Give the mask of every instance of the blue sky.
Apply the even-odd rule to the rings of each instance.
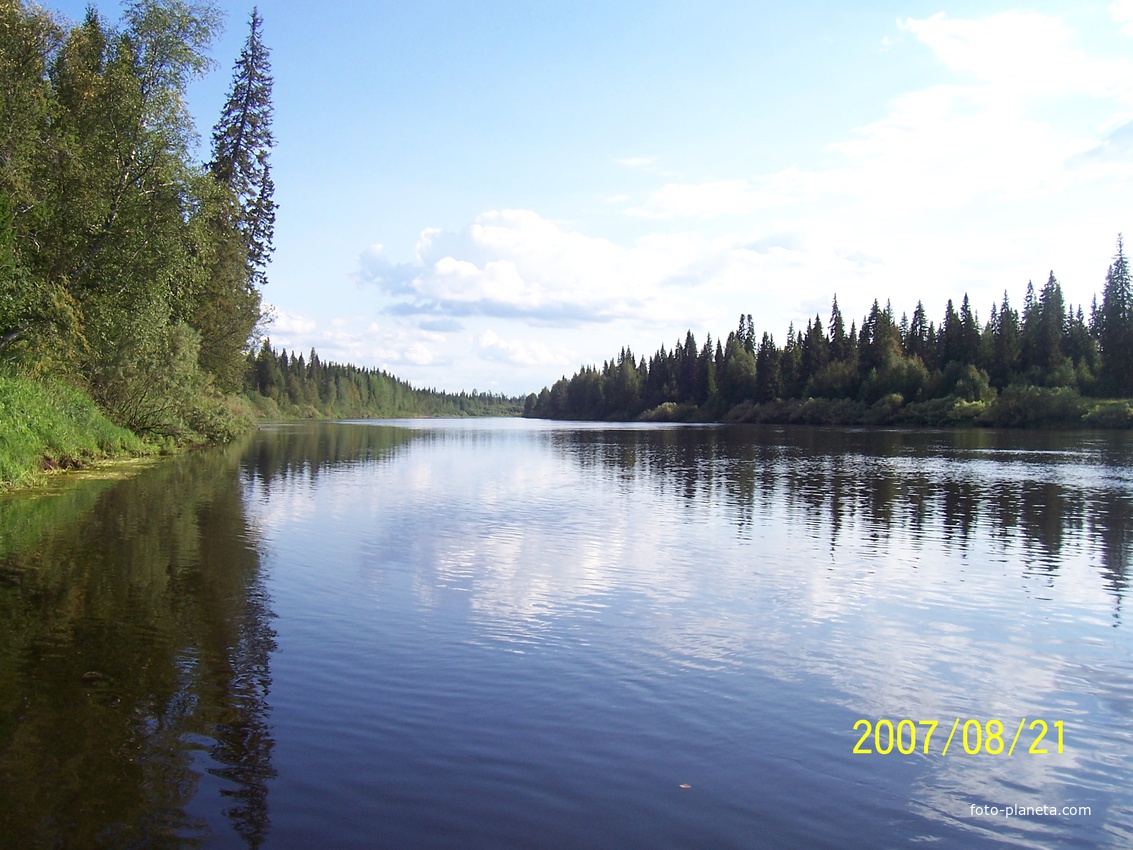
[[[1040,287],[1053,269],[1071,303],[1086,305],[1100,290],[1119,232],[1133,233],[1133,2],[1011,3],[513,2],[278,2],[258,2],[274,73],[277,248],[264,297],[274,310],[271,343],[390,371],[420,386],[525,394],[629,345],[640,356],[685,336],[726,335],[746,312],[781,344],[789,323],[828,313],[835,293],[847,319],[860,321],[875,297],[910,315],[919,299],[938,322],[948,300],[968,293],[982,321],[1005,290],[1019,307],[1029,279]],[[205,141],[223,102],[253,3],[231,3],[213,53],[218,67],[190,90],[190,106]],[[77,20],[86,3],[58,2],[45,5]],[[120,6],[102,2],[98,11],[117,21]]]

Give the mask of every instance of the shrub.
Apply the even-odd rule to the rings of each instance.
[[[998,427],[1055,427],[1081,424],[1085,405],[1077,391],[1070,388],[1048,388],[1018,385],[1007,387],[995,402],[990,405],[979,418],[980,424]]]
[[[886,364],[879,370],[871,370],[862,385],[860,396],[867,404],[873,404],[884,398],[893,394],[900,394],[904,399],[914,400],[923,396],[930,381],[930,377],[919,357],[896,357]]]
[[[1133,407],[1128,400],[1115,400],[1097,403],[1082,418],[1083,424],[1096,428],[1115,429],[1128,429],[1133,428]]]
[[[695,411],[695,406],[688,404],[678,404],[674,402],[666,402],[641,414],[640,421],[653,422],[683,422],[690,421]]]

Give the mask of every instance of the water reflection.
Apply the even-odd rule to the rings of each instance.
[[[240,463],[247,480],[267,498],[275,491],[313,487],[321,475],[331,470],[347,470],[364,466],[375,461],[392,459],[397,451],[415,440],[429,439],[429,432],[373,422],[363,423],[311,422],[263,425],[246,444]]]
[[[864,533],[884,548],[894,536],[928,539],[949,549],[966,550],[975,534],[1021,545],[1024,568],[1057,576],[1067,549],[1084,545],[1097,554],[1097,572],[1113,599],[1114,624],[1119,623],[1133,550],[1133,444],[1127,434],[1008,433],[989,431],[854,431],[811,428],[741,427],[558,431],[553,438],[557,449],[584,469],[612,466],[622,478],[642,481],[659,493],[670,491],[693,504],[725,504],[735,525],[744,532],[760,517],[785,512],[785,519],[811,536],[825,536],[832,552],[845,542],[847,530],[857,537]]]
[[[179,846],[195,843],[316,846],[331,836],[349,846],[751,846],[755,834],[772,846],[891,847],[919,837],[949,846],[1126,846],[1133,838],[1128,780],[1133,774],[1133,652],[1122,616],[1133,534],[1133,453],[1128,435],[870,432],[764,428],[553,426],[534,422],[275,425],[230,452],[178,459],[123,484],[90,483],[49,501],[0,501],[0,833],[28,846]],[[855,718],[1023,718],[1064,719],[1072,747],[1050,758],[852,757]],[[969,803],[1090,804],[1098,815],[1090,822],[979,823],[967,815]]]
[[[1075,743],[1062,754],[1009,760],[954,759],[929,764],[910,777],[923,817],[956,825],[964,802],[1057,799],[1094,808],[1105,828],[1089,832],[1133,839],[1133,815],[1127,800],[1111,796],[1133,773],[1133,737],[1129,732],[1133,668],[1121,613],[1133,551],[1133,443],[1128,435],[893,432],[760,428],[712,429],[565,432],[555,435],[556,449],[588,478],[601,479],[607,466],[658,503],[674,498],[687,506],[689,519],[718,515],[755,551],[723,543],[712,571],[717,610],[733,611],[728,640],[703,608],[693,611],[682,639],[686,652],[698,634],[704,658],[752,660],[777,676],[819,677],[828,696],[862,717],[1064,719]],[[986,833],[1022,843],[1072,841],[1064,823],[1024,821]],[[666,585],[688,579],[682,570],[669,570]],[[746,598],[748,611],[729,607],[728,597]],[[861,782],[872,770],[847,770],[847,778]],[[685,549],[697,546],[690,521]],[[824,550],[828,566],[817,570]]]
[[[205,784],[228,801],[221,808],[229,826],[250,847],[260,846],[268,833],[267,782],[274,775],[268,699],[274,634],[255,536],[246,523],[236,450],[170,460],[125,482],[84,482],[58,495],[0,499],[0,528],[20,529],[0,555],[0,833],[12,847],[177,847],[203,843],[225,828],[194,798]]]

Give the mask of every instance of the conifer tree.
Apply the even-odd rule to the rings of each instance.
[[[849,353],[850,342],[847,337],[842,314],[835,295],[833,299],[829,328],[830,340],[829,352],[831,360],[837,362],[845,361]]]
[[[758,351],[756,361],[756,400],[762,403],[771,401],[779,397],[781,390],[780,353],[775,344],[773,338],[768,332],[764,332]]]
[[[921,358],[922,362],[929,362],[934,359],[929,357],[927,337],[928,331],[928,323],[925,309],[922,302],[918,301],[905,336],[902,341],[904,350],[908,356]]]
[[[991,323],[992,340],[989,373],[992,385],[1002,390],[1016,379],[1020,355],[1020,325],[1018,312],[1011,307],[1007,292],[1005,291],[999,311],[994,313]]]
[[[249,35],[235,65],[231,89],[220,118],[213,131],[213,159],[208,169],[216,180],[230,189],[236,201],[235,226],[243,238],[246,255],[247,284],[251,287],[266,284],[265,267],[272,253],[276,204],[273,200],[274,185],[271,179],[269,159],[274,140],[271,130],[272,118],[272,80],[268,49],[262,41],[263,20],[255,7],[251,14]]]
[[[1095,316],[1095,325],[1101,352],[1101,382],[1104,390],[1114,395],[1133,396],[1133,281],[1123,249],[1123,240],[1119,234],[1117,245],[1117,253],[1107,273],[1100,309]]]

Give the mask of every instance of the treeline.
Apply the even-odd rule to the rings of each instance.
[[[244,387],[245,394],[265,419],[286,417],[373,418],[431,416],[516,416],[522,411],[522,399],[477,391],[452,393],[428,389],[418,389],[384,371],[321,360],[313,348],[306,357],[282,349],[277,353],[266,339],[257,354],[248,353]]]
[[[261,317],[260,285],[271,252],[275,210],[270,172],[271,76],[258,13],[253,12],[248,38],[237,62],[227,103],[215,126],[209,163],[195,162],[193,123],[184,106],[187,83],[210,68],[207,52],[221,23],[216,6],[184,0],[137,0],[126,5],[120,24],[110,24],[91,6],[82,22],[74,26],[32,4],[2,0],[0,14],[0,366],[16,374],[58,376],[87,390],[114,421],[139,433],[178,436],[194,431],[222,437],[233,416],[222,396],[241,389],[247,343]]]
[[[1082,397],[1125,399],[1133,396],[1133,285],[1120,236],[1116,254],[1107,274],[1100,305],[1095,296],[1088,319],[1082,307],[1067,304],[1053,272],[1039,292],[1029,283],[1021,311],[1012,306],[1006,293],[982,325],[965,294],[958,309],[950,299],[939,324],[929,320],[924,304],[897,319],[891,306],[874,303],[867,316],[847,328],[835,296],[827,325],[818,314],[802,330],[791,326],[781,347],[767,331],[758,337],[751,314],[744,315],[725,341],[708,338],[699,347],[691,331],[673,347],[639,359],[628,348],[600,367],[589,366],[526,398],[524,416],[559,419],[631,420],[636,418],[784,422],[819,424],[951,424],[977,422],[990,425],[1085,424],[1126,428],[1133,424],[1133,408],[1124,402],[1088,403]]]

